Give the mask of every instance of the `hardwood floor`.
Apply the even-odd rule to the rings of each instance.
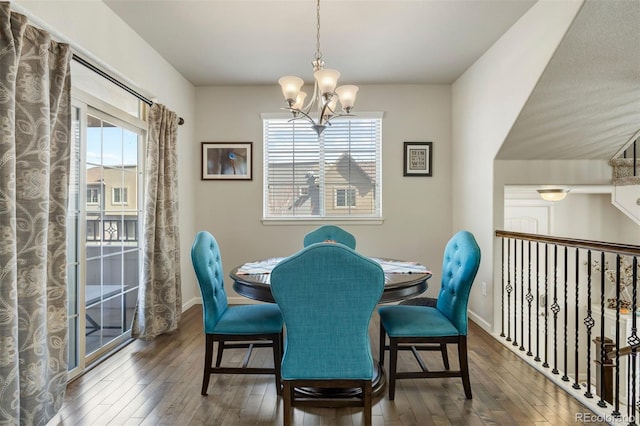
[[[200,395],[204,354],[201,307],[197,305],[185,312],[178,332],[160,337],[153,342],[135,341],[69,384],[63,407],[52,425],[282,425],[282,402],[275,389],[273,377],[266,375],[212,375],[207,398]],[[476,325],[471,322],[468,340],[473,400],[465,400],[461,379],[398,380],[395,401],[389,401],[386,392],[374,400],[372,425],[557,425],[576,424],[576,413],[591,413],[588,409],[529,366]],[[294,419],[296,425],[359,425],[363,423],[360,408],[295,408]],[[272,362],[270,349],[256,349],[251,364],[269,366]],[[245,353],[240,350],[225,351],[223,363],[242,362]],[[374,356],[377,357],[378,318],[376,313],[370,327]],[[437,351],[424,355],[426,363],[441,369],[441,359]],[[399,368],[415,365],[410,353],[402,352],[399,356]],[[453,346],[448,346],[453,369],[457,367],[457,355]]]

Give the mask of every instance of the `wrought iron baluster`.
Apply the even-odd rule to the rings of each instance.
[[[549,367],[548,358],[548,268],[548,244],[545,244],[545,266],[544,289],[544,358],[543,367],[547,368]]]
[[[517,242],[514,244],[515,258],[513,262],[515,267],[514,271],[515,275],[513,280],[515,285],[514,286],[513,300],[514,308],[513,327],[515,330],[513,342],[513,346],[518,346],[518,286],[524,287],[523,282],[524,275],[523,268],[524,255],[523,251],[524,245],[524,240],[520,240],[520,282],[518,282],[518,257]],[[520,296],[520,343],[524,337],[524,305],[522,302],[522,289],[521,287]],[[520,349],[522,352],[524,349],[521,342]]]
[[[579,250],[580,249],[576,248],[575,253],[575,355],[575,363],[574,382],[572,386],[573,389],[580,389],[580,385],[578,381],[579,375],[579,326],[578,328],[579,320],[579,269],[580,271],[579,262]]]
[[[592,316],[592,311],[591,306],[592,300],[591,296],[592,292],[592,281],[591,264],[592,266],[591,257],[591,250],[587,250],[587,315],[584,321],[587,331],[586,341],[587,343],[587,360],[586,364],[587,368],[587,389],[584,395],[587,398],[594,398],[590,391],[591,387],[591,331],[595,324],[595,322]]]
[[[636,144],[637,140],[633,142],[633,176],[637,176],[637,167],[636,162],[637,158],[636,149]]]
[[[540,306],[540,284],[539,280],[540,274],[540,267],[539,242],[536,242],[536,262],[537,266],[536,279],[536,295],[537,299],[536,308],[536,355],[534,360],[538,362],[541,361],[539,352],[540,346],[540,320],[539,322],[540,314],[539,310]]]
[[[636,379],[638,374],[637,367],[637,349],[640,344],[640,340],[637,334],[637,277],[637,272],[638,266],[637,257],[634,255],[632,262],[632,317],[632,324],[631,333],[627,341],[627,342],[631,347],[630,362],[631,379],[626,383],[631,383],[631,396],[628,395],[628,413],[630,420],[630,425],[636,425],[635,418],[636,417],[635,410],[637,398],[637,387],[638,383]]]
[[[531,322],[532,306],[533,296],[531,290],[531,242],[529,239],[528,244],[528,289],[526,299],[528,303],[528,347],[527,356],[532,356],[531,345]]]
[[[518,346],[517,337],[518,328],[517,315],[518,293],[518,259],[517,246],[518,248],[517,240],[514,240],[514,251],[513,262],[514,266],[513,271],[513,286],[512,286],[514,294],[513,305],[514,303],[514,312],[513,323],[514,327],[513,346]]]
[[[505,289],[505,252],[504,248],[505,242],[509,243],[507,239],[503,238],[502,240],[501,249],[502,267],[501,294],[501,331],[500,336],[505,337],[504,329],[505,329],[504,325],[505,307],[504,309]]]
[[[558,315],[560,308],[557,302],[558,298],[557,296],[558,286],[557,278],[558,274],[557,267],[557,256],[558,248],[557,244],[554,244],[553,277],[554,281],[553,296],[553,303],[551,307],[551,311],[553,312],[553,352],[554,350],[553,358],[554,366],[552,370],[552,374],[559,374],[559,371],[557,367],[558,363],[558,348],[557,339],[558,319]]]
[[[605,253],[601,252],[600,268],[601,298],[600,330],[600,374],[601,380],[600,393],[600,399],[597,403],[599,407],[606,407],[606,402],[604,401],[605,389],[605,383],[604,379],[605,375],[605,365],[604,361],[606,358],[606,348],[604,344],[606,340],[605,337],[605,264]]]
[[[562,380],[568,383],[569,379],[567,375],[568,369],[568,248],[566,245],[564,248],[564,352],[564,364]],[[578,310],[578,304],[576,304],[575,309]],[[577,286],[576,291],[577,293]]]
[[[511,315],[510,317],[511,311],[511,293],[513,289],[511,285],[511,239],[509,239],[507,247],[507,285],[506,289],[507,293],[507,334],[506,341],[511,341]]]

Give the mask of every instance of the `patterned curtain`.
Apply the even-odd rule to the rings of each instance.
[[[71,52],[69,46],[52,41],[48,33],[29,25],[25,16],[11,12],[8,2],[0,2],[0,424],[44,425],[54,416],[62,405],[67,377],[68,340],[67,331],[66,250],[66,221],[70,159],[70,66]]]
[[[147,175],[145,194],[145,214],[143,279],[141,285],[132,327],[132,336],[150,340],[161,334],[176,330],[180,319],[182,306],[178,214],[177,161],[177,115],[162,105],[156,103],[151,106],[149,114],[149,124],[145,168]]]

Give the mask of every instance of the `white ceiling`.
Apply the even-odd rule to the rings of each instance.
[[[430,83],[452,83],[534,4],[536,0],[322,0],[320,42],[326,67],[342,71],[341,83],[350,84]],[[311,64],[316,50],[316,2],[312,0],[211,0],[207,1],[133,0],[105,0],[106,4],[164,57],[186,78],[196,86],[219,85],[275,85],[282,75],[297,75],[308,81],[313,77]]]
[[[640,0],[587,0],[523,110],[498,155],[499,159],[609,159],[640,127]],[[536,0],[321,0],[321,49],[327,68],[336,68],[342,73],[340,84],[407,84],[452,83],[534,4]],[[315,0],[105,0],[103,1],[195,86],[222,85],[276,85],[281,75],[297,75],[309,82],[312,77],[311,63],[316,49]]]

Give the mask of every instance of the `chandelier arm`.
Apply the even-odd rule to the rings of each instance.
[[[306,106],[301,107],[300,110],[305,112],[306,114],[310,113],[312,108],[318,100],[318,86],[317,82],[314,82],[314,88],[313,95]]]
[[[302,114],[302,117],[294,115],[289,121],[300,120],[298,119],[303,119],[303,118],[310,122],[312,125],[316,124],[312,117],[304,111],[293,108],[290,108],[284,107],[280,109],[286,110],[292,113],[293,114]]]
[[[321,124],[325,123],[329,121],[333,115],[333,110],[329,107],[330,103],[330,99],[327,99],[323,105],[323,106],[320,112],[319,118],[320,122],[319,124]],[[330,114],[326,114],[327,109],[328,111],[329,109]]]
[[[330,125],[330,121],[336,118],[343,117],[352,117],[356,115],[349,113],[341,113],[339,114],[333,115],[328,118],[325,123],[329,125]]]

